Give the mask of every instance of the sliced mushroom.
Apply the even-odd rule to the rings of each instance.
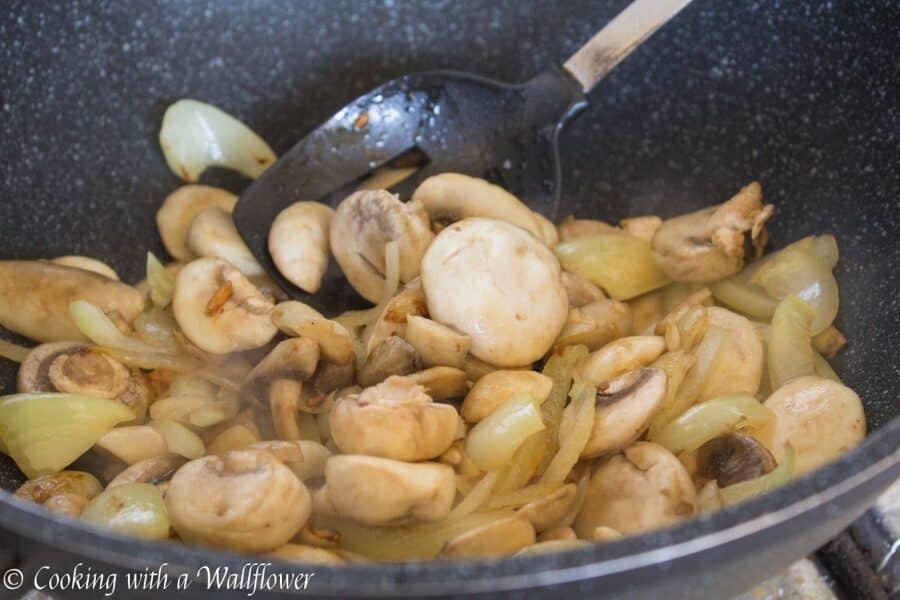
[[[841,349],[847,344],[847,339],[836,327],[830,325],[812,337],[812,345],[814,349],[826,358],[833,358],[837,353]]]
[[[57,265],[46,261],[0,261],[0,326],[40,342],[85,340],[85,337],[72,320],[69,311],[70,304],[76,300],[86,300],[96,305],[107,314],[117,313],[130,324],[144,309],[144,297],[132,287],[98,274],[78,268]]]
[[[162,434],[152,427],[143,425],[134,425],[114,428],[101,437],[97,442],[95,446],[109,453],[126,464],[131,465],[144,460],[160,457],[169,453],[169,449]]]
[[[422,359],[414,348],[406,341],[396,336],[391,336],[373,349],[366,361],[358,371],[357,380],[362,387],[369,387],[378,384],[393,375],[407,375],[422,369]]]
[[[568,526],[563,527],[558,527],[544,532],[538,535],[537,541],[539,542],[576,540],[577,536],[572,528]]]
[[[244,389],[252,388],[260,385],[264,386],[280,379],[287,379],[297,381],[305,381],[311,378],[317,370],[319,359],[319,346],[315,341],[302,337],[288,339],[278,343],[252,370],[245,380]]]
[[[446,543],[439,554],[439,558],[456,559],[470,559],[493,558],[511,555],[524,548],[535,544],[536,540],[535,529],[526,519],[516,516],[499,519],[465,532],[450,540]]]
[[[632,326],[632,319],[629,306],[621,301],[610,299],[599,300],[568,311],[566,323],[555,342],[557,348],[568,345],[583,344],[590,350],[595,350],[612,341],[628,334]]]
[[[664,527],[694,515],[696,504],[695,489],[688,473],[675,456],[661,446],[645,442],[638,442],[618,454],[599,464],[591,476],[583,506],[574,523],[574,528],[580,539],[592,539],[596,528],[600,526],[611,528],[625,535],[639,533]]]
[[[817,376],[805,376],[790,381],[777,390],[763,404],[776,414],[775,423],[754,435],[768,448],[780,463],[783,458],[785,445],[790,444],[794,448],[796,459],[793,476],[801,475],[827,463],[861,443],[866,433],[866,420],[860,399],[853,390],[837,382]]]
[[[581,458],[596,457],[626,448],[635,441],[644,433],[665,399],[668,379],[665,371],[657,368],[639,368],[608,382],[607,387],[598,393],[593,427],[587,443],[580,454]],[[559,430],[560,441],[565,439],[574,426],[575,412],[571,403],[564,411]]]
[[[336,401],[330,415],[329,423],[332,438],[343,453],[352,454],[363,454],[408,461],[420,461],[437,457],[449,448],[456,436],[458,416],[455,408],[447,404],[434,403],[423,387],[410,378],[393,376],[375,386],[364,389],[359,395],[345,396]]]
[[[760,477],[776,468],[776,461],[768,449],[755,439],[743,433],[727,432],[703,444],[696,452],[696,474],[703,480],[715,480],[720,488]]]
[[[230,213],[216,206],[201,209],[191,221],[187,231],[186,243],[192,253],[201,257],[218,258],[226,261],[247,276],[256,276],[263,275],[264,271],[246,245],[235,226]]]
[[[267,557],[290,562],[317,565],[340,566],[346,564],[347,561],[339,555],[326,549],[306,545],[290,543],[280,547],[268,553]]]
[[[320,443],[309,440],[300,440],[295,443],[299,448],[302,453],[302,461],[286,462],[287,466],[291,468],[297,477],[304,481],[319,479],[323,478],[325,473],[325,465],[327,461],[333,454],[329,449]]]
[[[754,396],[757,392],[761,381],[764,361],[763,347],[752,323],[746,318],[726,309],[718,307],[708,307],[706,311],[708,326],[725,330],[727,334],[716,356],[715,368],[710,370],[697,401],[701,402],[719,396],[734,393],[747,393]]]
[[[152,394],[146,378],[139,369],[131,369],[105,354],[92,350],[85,344],[69,342],[53,342],[34,347],[21,365],[18,373],[17,386],[18,392],[54,392],[73,393],[115,400],[130,408],[135,414],[134,423],[141,423],[145,418]]]
[[[745,250],[745,233],[750,233],[750,240],[755,250],[755,258],[760,256],[767,240],[765,224],[775,211],[773,205],[762,205],[762,191],[759,182],[752,182],[743,188],[727,202],[667,220],[660,226],[652,240],[654,258],[667,275],[675,281],[692,282],[713,282],[738,272],[744,264]]]
[[[295,441],[301,439],[301,435],[297,419],[300,405],[300,399],[302,387],[302,382],[289,379],[278,379],[270,383],[268,396],[275,436],[279,440]]]
[[[378,457],[346,454],[333,456],[326,462],[324,495],[336,514],[363,523],[375,525],[392,523],[409,517],[429,521],[439,520],[449,512],[456,492],[454,470],[449,466],[431,462],[409,463]]]
[[[655,332],[656,326],[664,316],[664,312],[663,297],[661,291],[654,291],[642,295],[627,302],[631,312],[632,320],[630,335],[640,336],[643,335],[651,335]]]
[[[522,229],[501,221],[473,218],[458,222],[443,230],[435,239],[422,261],[422,278],[431,318],[472,337],[470,352],[478,358],[498,366],[515,367],[532,363],[548,351],[562,328],[568,314],[568,300],[562,283],[559,262],[549,249]]]
[[[614,541],[623,537],[622,533],[610,527],[602,526],[598,526],[594,530],[590,539],[595,542],[605,542]]]
[[[640,367],[646,366],[658,358],[666,349],[666,343],[663,337],[655,336],[633,336],[618,339],[607,344],[587,357],[579,370],[580,377],[593,385],[598,386],[616,377]]]
[[[103,486],[94,476],[87,472],[67,470],[52,474],[43,475],[27,481],[15,491],[15,495],[19,498],[27,500],[43,506],[51,511],[73,517],[78,517],[88,502],[103,491]]]
[[[462,334],[452,328],[421,316],[407,315],[404,338],[415,348],[426,366],[434,366],[461,367],[469,350],[472,341],[470,336]]]
[[[577,495],[577,486],[572,483],[568,483],[543,498],[536,500],[524,505],[516,511],[516,515],[529,521],[537,533],[545,531],[560,521],[573,506]]]
[[[441,401],[464,397],[468,391],[467,382],[467,377],[464,371],[451,367],[433,367],[409,374],[409,379],[424,387],[426,392],[434,401]]]
[[[172,303],[175,318],[184,335],[194,344],[204,351],[214,354],[223,354],[258,348],[268,343],[278,331],[270,316],[274,306],[240,271],[224,261],[212,258],[201,258],[193,261],[182,268],[176,279]]]
[[[569,301],[570,308],[577,308],[598,301],[606,299],[606,295],[597,285],[580,275],[566,271],[562,271],[562,279]]]
[[[426,317],[428,313],[424,291],[422,285],[421,278],[418,277],[406,283],[388,303],[374,324],[367,331],[366,349],[367,353],[371,353],[375,347],[391,336],[405,337],[408,316],[412,315]]]
[[[354,361],[350,361],[346,364],[341,365],[325,361],[320,361],[313,376],[303,386],[300,405],[301,410],[318,415],[331,410],[337,391],[353,385],[355,381],[356,373]]]
[[[268,248],[277,269],[290,282],[307,292],[314,293],[319,290],[322,278],[327,268],[329,253],[329,228],[334,212],[330,207],[318,202],[296,202],[280,212],[272,224],[268,238]]]
[[[467,378],[471,381],[476,382],[486,375],[500,369],[498,366],[492,365],[469,354],[467,355],[461,368],[466,374]],[[520,367],[519,370],[529,370],[531,365],[525,367]]]
[[[541,214],[536,212],[533,213],[533,214],[541,233],[541,237],[546,245],[551,248],[559,243],[559,236],[556,226],[548,219]]]
[[[520,393],[529,393],[538,404],[542,404],[548,397],[554,381],[549,377],[535,371],[515,370],[498,370],[487,374],[478,380],[467,395],[460,409],[461,414],[468,423],[477,423],[492,413],[509,398],[513,395]]]
[[[293,472],[269,452],[258,450],[236,450],[226,453],[224,457],[208,456],[188,462],[176,472],[166,493],[165,502],[173,526],[182,540],[245,552],[266,552],[282,546],[294,537],[309,517],[311,503],[309,493],[304,485]]]
[[[153,402],[149,410],[150,417],[155,420],[172,420],[190,426],[205,427],[221,423],[236,416],[241,406],[239,394],[226,388],[218,388],[194,374],[184,373],[174,377],[169,386],[166,396]]]
[[[584,219],[577,219],[571,215],[567,215],[560,223],[557,227],[560,241],[564,242],[590,235],[616,233],[621,233],[621,229],[598,220]]]
[[[661,218],[657,216],[640,216],[621,220],[620,225],[623,232],[650,242],[663,222]]]
[[[164,455],[148,458],[134,463],[121,472],[107,484],[107,489],[119,485],[135,483],[147,483],[156,485],[169,480],[180,466],[186,462],[183,457],[173,454],[164,454]]]
[[[117,273],[110,266],[103,262],[90,257],[74,255],[68,255],[51,259],[51,262],[58,265],[77,268],[98,274],[115,281],[119,281],[120,279]]]
[[[345,327],[336,321],[330,320],[311,307],[300,302],[294,301],[288,301],[277,304],[272,314],[272,322],[280,329],[289,335],[307,337],[319,343],[321,353],[324,359],[334,363],[345,364],[351,360],[353,349],[353,341],[351,335]]]
[[[472,217],[479,217],[507,222],[522,228],[544,242],[543,226],[534,213],[516,197],[500,187],[484,180],[457,173],[444,173],[426,178],[416,189],[412,196],[412,201],[421,203],[431,221],[446,225]]]
[[[385,265],[385,245],[391,241],[397,242],[400,256],[400,280],[405,283],[417,276],[422,257],[433,238],[427,215],[420,204],[415,202],[404,204],[386,190],[366,190],[353,193],[339,204],[330,225],[329,237],[332,253],[352,287],[363,297],[373,302],[378,302],[384,290]]]
[[[217,207],[230,214],[233,210],[238,198],[225,190],[213,187],[201,185],[186,185],[177,189],[166,198],[156,215],[157,226],[163,243],[170,256],[179,260],[188,260],[195,257],[187,245],[187,234],[190,223],[197,213],[208,207]]]

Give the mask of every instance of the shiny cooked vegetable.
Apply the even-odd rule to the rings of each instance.
[[[569,215],[557,227],[496,184],[454,172],[431,176],[405,200],[376,185],[410,175],[381,171],[333,208],[311,201],[290,205],[273,222],[267,245],[284,278],[315,294],[333,255],[351,287],[375,306],[338,315],[322,314],[301,302],[286,301],[249,252],[230,218],[237,197],[222,189],[189,183],[165,197],[156,218],[160,236],[173,263],[146,254],[146,280],[130,287],[106,264],[81,255],[31,261],[0,261],[0,325],[40,345],[0,341],[0,356],[21,363],[16,393],[0,398],[0,445],[28,478],[16,494],[49,510],[137,537],[170,539],[304,563],[337,565],[365,561],[477,559],[565,551],[659,528],[762,494],[830,461],[861,442],[867,429],[862,404],[828,364],[848,341],[836,327],[838,243],[832,235],[810,236],[764,256],[767,222],[775,213],[755,181],[721,204],[666,219],[651,214],[624,219],[617,225]],[[276,158],[267,145],[241,122],[208,105],[184,99],[167,110],[160,136],[166,160],[178,176],[193,183],[208,166],[226,167],[255,178]]]

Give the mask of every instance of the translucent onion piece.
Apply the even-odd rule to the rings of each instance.
[[[715,299],[727,307],[752,319],[763,321],[769,321],[775,309],[776,303],[762,288],[745,280],[738,275],[724,279],[709,285]]]
[[[145,483],[128,483],[109,488],[90,501],[80,517],[90,523],[122,533],[142,538],[159,540],[168,538],[170,526],[162,495],[156,486]]]
[[[459,503],[442,519],[441,523],[446,525],[462,519],[473,513],[487,502],[497,481],[497,473],[493,471],[484,475],[479,481]]]
[[[692,354],[684,350],[674,350],[666,353],[659,357],[652,365],[653,367],[660,368],[666,371],[667,375],[667,393],[661,408],[661,412],[671,411],[676,402],[677,394],[686,376],[690,369],[695,363],[695,359]]]
[[[246,426],[241,424],[236,424],[226,429],[217,435],[208,447],[208,454],[215,455],[222,455],[231,450],[241,449],[260,441],[256,433]]]
[[[832,269],[834,269],[839,259],[839,252],[836,240],[834,236],[830,234],[816,236],[814,243],[814,248],[817,255]]]
[[[96,447],[104,450],[129,465],[148,459],[160,457],[168,453],[166,442],[162,435],[152,427],[144,425],[117,427],[104,434],[96,443]]]
[[[839,383],[843,383],[826,359],[822,355],[817,352],[813,352],[813,363],[815,374],[821,377],[835,381]]]
[[[590,481],[590,470],[586,469],[577,485],[575,498],[571,506],[564,516],[560,520],[545,530],[550,530],[558,528],[571,526],[574,522],[581,509],[584,504],[587,494],[588,485]]]
[[[131,409],[120,403],[112,400],[69,394],[37,393],[33,394],[18,394],[0,397],[0,440],[5,448],[4,452],[10,455],[25,475],[31,478],[41,474],[57,472],[67,466],[89,449],[104,435],[117,424],[135,419]]]
[[[136,338],[128,336],[122,333],[108,316],[96,305],[90,302],[82,300],[78,300],[71,303],[69,308],[71,317],[79,330],[95,343],[101,346],[138,353],[147,353],[151,354],[162,353],[159,347],[148,344]]]
[[[396,241],[390,241],[385,246],[385,287],[380,302],[376,306],[369,309],[362,310],[346,311],[334,319],[348,328],[367,326],[375,323],[399,288],[400,280],[400,266],[399,247]]]
[[[587,443],[594,425],[594,418],[596,403],[596,388],[585,384],[576,384],[572,389],[573,407],[576,415],[575,424],[572,429],[560,445],[559,450],[553,458],[541,477],[539,483],[546,484],[562,484],[578,460],[580,454]]]
[[[767,492],[787,483],[793,477],[795,462],[795,453],[791,445],[786,445],[782,462],[772,471],[758,478],[728,486],[720,489],[719,494],[724,505],[731,505]]]
[[[125,365],[148,370],[162,369],[177,372],[188,372],[193,371],[200,367],[200,363],[192,357],[182,354],[171,354],[156,352],[141,352],[111,348],[101,346],[96,349],[109,355]]]
[[[156,347],[157,351],[173,353],[178,352],[178,345],[174,335],[174,331],[177,325],[172,315],[159,307],[154,306],[137,317],[133,325],[135,332],[141,341]]]
[[[564,347],[561,351],[554,351],[544,366],[543,373],[554,381],[547,399],[541,406],[542,417],[547,428],[547,445],[539,472],[543,472],[556,452],[559,445],[558,434],[559,426],[577,365],[588,355],[588,348],[582,345]]]
[[[788,246],[776,254],[753,274],[750,281],[761,285],[771,297],[779,301],[784,299],[790,295],[794,295],[808,303],[816,311],[812,321],[811,330],[813,334],[819,333],[832,323],[838,311],[839,300],[837,283],[829,265],[819,257],[815,250],[815,238],[809,237]]]
[[[514,556],[532,556],[558,552],[568,550],[581,548],[592,545],[590,541],[578,539],[572,539],[570,540],[553,540],[540,542],[524,548],[516,552]]]
[[[537,483],[503,494],[496,494],[489,502],[487,508],[495,510],[500,509],[513,509],[518,508],[528,503],[546,497],[557,490],[562,486],[558,483]]]
[[[501,493],[517,489],[525,485],[538,471],[548,453],[548,442],[549,434],[548,430],[543,430],[532,435],[517,449],[507,468],[501,471],[494,489],[497,493]]]
[[[699,513],[707,513],[719,510],[723,507],[723,503],[718,485],[716,480],[711,480],[704,485],[697,493],[696,502],[697,500],[697,509]]]
[[[165,441],[169,452],[190,459],[200,458],[206,454],[204,443],[198,435],[183,425],[175,421],[169,420],[150,421],[148,425],[161,434]]]
[[[774,413],[763,405],[755,398],[746,394],[734,394],[713,399],[692,407],[656,434],[648,436],[649,441],[659,444],[676,454],[681,452],[695,450],[708,441],[724,433],[738,429],[755,428],[767,425],[775,418]]]
[[[520,393],[512,396],[490,415],[475,425],[468,433],[464,446],[467,454],[474,464],[483,470],[494,470],[508,466],[515,452],[528,437],[545,428],[538,405],[530,394]]]
[[[23,362],[31,350],[28,348],[11,343],[4,340],[0,340],[0,357],[19,363]]]
[[[176,175],[189,182],[196,182],[208,166],[219,166],[235,170],[252,179],[256,178],[276,161],[276,155],[264,141],[243,123],[212,105],[189,99],[182,99],[169,106],[163,117],[159,140],[168,165]]]
[[[776,390],[789,380],[806,375],[813,375],[815,371],[810,330],[814,314],[813,308],[809,304],[794,296],[789,296],[778,305],[773,316],[767,354],[769,379],[772,390]]]
[[[555,251],[564,269],[583,276],[602,288],[611,297],[617,300],[627,300],[666,285],[670,281],[653,259],[649,242],[627,234],[597,234],[579,238],[557,245]]]
[[[148,252],[146,263],[146,279],[150,292],[151,300],[156,307],[163,308],[167,307],[171,301],[174,288],[174,279],[171,277],[162,264],[152,252]]]

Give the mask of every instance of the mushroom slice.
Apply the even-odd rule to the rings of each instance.
[[[201,209],[191,221],[187,230],[186,243],[191,252],[199,257],[219,258],[226,261],[248,276],[256,276],[263,275],[264,271],[247,247],[234,224],[230,213],[216,206]]]
[[[258,450],[232,450],[222,457],[208,456],[188,462],[176,472],[169,485],[165,501],[174,529],[183,540],[237,551],[254,552],[267,552],[279,547],[293,538],[308,519],[311,505],[310,496],[305,486],[290,469],[269,452]]]
[[[589,219],[577,219],[572,215],[567,215],[560,223],[557,228],[560,240],[564,242],[586,236],[599,234],[622,233],[621,229],[602,221]]]
[[[543,532],[537,537],[538,542],[559,541],[564,541],[577,540],[577,537],[574,531],[571,527],[566,526],[564,527],[558,527]]]
[[[752,323],[745,317],[721,307],[707,307],[706,311],[709,327],[724,330],[726,334],[716,357],[714,367],[709,372],[696,402],[702,402],[720,396],[737,393],[756,394],[760,385],[764,362],[763,346]]]
[[[153,427],[142,425],[115,427],[108,432],[96,442],[96,447],[108,452],[120,460],[129,465],[148,459],[154,458],[168,454],[169,450],[164,437]]]
[[[776,466],[776,461],[770,452],[758,441],[751,436],[740,433],[728,432],[710,440],[696,450],[696,474],[704,480],[715,480],[720,488],[760,477],[772,471]]]
[[[195,257],[187,245],[187,234],[189,226],[196,214],[206,208],[217,207],[230,214],[237,202],[237,196],[225,190],[205,185],[185,185],[172,192],[165,200],[156,215],[157,227],[164,246],[172,257],[179,260],[188,260]]]
[[[667,385],[667,376],[664,370],[657,368],[639,368],[609,382],[606,388],[598,394],[593,426],[587,443],[581,452],[580,458],[587,458],[599,456],[626,448],[641,436],[649,426],[650,422],[661,407],[666,395]],[[564,410],[560,427],[560,440],[565,439],[574,426],[576,414],[572,403]]]
[[[614,541],[623,537],[622,533],[610,527],[602,526],[598,526],[594,530],[590,539],[595,542],[605,542]]]
[[[439,554],[439,558],[460,559],[492,558],[511,555],[524,548],[535,544],[536,540],[535,530],[529,521],[524,518],[516,516],[496,520],[461,534],[446,543]]]
[[[790,381],[772,394],[763,404],[776,414],[775,422],[755,435],[772,453],[780,464],[783,458],[785,445],[790,443],[796,454],[794,478],[827,463],[861,443],[866,433],[866,420],[860,400],[854,391],[838,382],[816,376],[805,376]]]
[[[184,335],[201,350],[214,354],[224,354],[258,348],[270,342],[277,332],[270,315],[274,306],[240,271],[223,260],[211,258],[201,258],[193,261],[182,268],[176,279],[172,302],[175,318]]]
[[[497,370],[485,375],[477,381],[467,395],[460,409],[461,414],[468,423],[475,423],[481,421],[493,412],[514,394],[527,393],[540,405],[547,399],[554,382],[550,377],[534,371],[516,370]]]
[[[762,191],[759,182],[751,182],[726,202],[664,221],[653,237],[652,244],[654,258],[667,275],[675,281],[690,282],[713,282],[738,272],[744,264],[745,233],[748,233],[758,259],[767,240],[765,225],[775,209],[772,204],[762,205]]]
[[[353,193],[339,204],[331,221],[329,235],[331,251],[351,285],[360,295],[372,302],[378,302],[384,290],[386,266],[385,261],[385,245],[391,241],[397,241],[400,257],[400,282],[408,282],[418,275],[422,257],[433,238],[427,215],[419,203],[412,202],[405,204],[399,201],[396,196],[385,190],[365,190]]]
[[[551,248],[560,242],[559,235],[555,225],[540,213],[534,212],[533,214],[536,221],[541,232],[541,237],[546,245]]]
[[[633,336],[619,339],[609,343],[587,357],[579,370],[581,378],[595,386],[599,386],[607,381],[640,367],[648,365],[658,358],[666,349],[666,343],[663,337],[655,336]]]
[[[316,565],[339,566],[346,564],[346,560],[337,554],[326,549],[300,544],[291,543],[280,547],[268,553],[267,557],[285,561]]]
[[[449,513],[456,491],[454,470],[446,465],[428,462],[410,463],[378,457],[345,454],[329,457],[325,469],[325,496],[336,514],[363,523],[375,525],[392,523],[409,517],[429,521],[439,520]]]
[[[19,498],[27,500],[43,506],[54,512],[74,517],[78,517],[88,502],[102,492],[103,488],[101,484],[94,476],[87,472],[66,470],[51,474],[43,475],[27,481],[15,491],[15,495]]]
[[[599,464],[591,476],[583,506],[574,523],[574,528],[580,539],[591,539],[597,527],[602,526],[611,528],[625,535],[639,533],[667,526],[694,514],[696,505],[695,489],[687,471],[674,455],[660,445],[644,442],[638,442],[618,454]]]
[[[375,322],[367,332],[366,349],[369,354],[374,348],[388,338],[392,336],[404,337],[406,330],[408,316],[412,315],[426,317],[428,313],[424,291],[422,285],[421,278],[417,277],[404,285],[390,300]]]
[[[567,483],[543,498],[528,503],[517,510],[515,514],[531,523],[536,532],[540,533],[547,530],[561,520],[574,505],[577,494],[577,486],[573,483]]]
[[[570,308],[577,308],[598,301],[606,299],[606,295],[597,285],[580,275],[566,271],[562,271],[562,279],[569,301]]]
[[[78,268],[63,266],[44,261],[0,261],[0,326],[40,342],[85,340],[85,336],[74,323],[69,312],[69,305],[76,300],[84,300],[93,303],[108,314],[117,313],[129,324],[144,310],[144,297],[132,287],[104,276]]]
[[[296,202],[280,212],[272,224],[268,238],[268,248],[277,269],[290,282],[309,293],[314,293],[319,290],[322,278],[327,268],[329,253],[329,228],[334,212],[330,207],[318,202]]]
[[[447,404],[434,403],[423,387],[408,377],[393,376],[375,386],[364,389],[359,395],[345,396],[337,400],[330,414],[329,422],[332,439],[341,451],[348,454],[363,454],[407,461],[427,460],[439,456],[449,448],[456,436],[458,421],[457,409]]]
[[[378,384],[393,375],[407,375],[422,369],[422,359],[414,348],[406,341],[396,336],[391,336],[375,347],[369,355],[357,374],[357,380],[361,387],[368,387]]]
[[[467,382],[467,376],[463,370],[451,367],[433,367],[410,374],[409,379],[424,387],[426,392],[433,400],[441,401],[464,397],[468,391]]]
[[[472,218],[458,222],[443,230],[430,246],[422,262],[422,279],[431,318],[470,336],[472,340],[470,351],[475,357],[501,367],[515,367],[530,364],[544,355],[550,348],[563,326],[568,312],[568,300],[562,283],[559,262],[550,250],[533,236],[511,224],[490,219]]]
[[[330,320],[314,309],[300,302],[294,301],[288,301],[277,304],[272,315],[272,320],[275,325],[284,332],[290,335],[307,337],[317,342],[320,348],[321,354],[324,359],[334,363],[345,364],[350,361],[353,353],[353,339],[345,327],[336,321]]]
[[[421,316],[407,315],[407,323],[404,337],[418,352],[426,366],[442,366],[458,368],[462,366],[472,341],[470,336],[459,333],[452,328]]]
[[[304,381],[312,377],[316,371],[319,357],[319,346],[311,339],[299,337],[285,340],[276,345],[253,369],[247,377],[244,385],[245,389],[281,379]]]
[[[500,187],[484,180],[457,173],[443,173],[425,179],[413,193],[411,201],[421,203],[431,221],[446,225],[472,217],[479,217],[507,222],[526,230],[544,242],[543,225],[532,211],[516,197]]]
[[[164,455],[148,458],[134,463],[121,472],[107,484],[107,489],[119,485],[135,483],[147,483],[156,485],[169,480],[180,466],[186,462],[183,457],[173,454],[164,454]]]
[[[587,346],[589,350],[595,350],[612,341],[628,334],[632,326],[632,318],[629,306],[621,301],[610,299],[603,299],[572,309],[568,313],[566,323],[553,345],[558,347],[581,344]]]
[[[659,291],[654,291],[635,298],[627,302],[632,316],[631,335],[651,335],[655,332],[657,324],[661,321],[664,316],[663,294]]]
[[[72,255],[68,255],[51,259],[51,262],[58,265],[76,268],[95,273],[103,276],[115,281],[120,281],[118,274],[110,266],[103,262],[96,259],[84,256]]]

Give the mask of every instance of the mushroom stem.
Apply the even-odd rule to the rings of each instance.
[[[270,383],[269,392],[269,399],[276,436],[281,440],[294,441],[301,439],[296,417],[299,407],[302,386],[300,382],[289,379],[278,379]]]

